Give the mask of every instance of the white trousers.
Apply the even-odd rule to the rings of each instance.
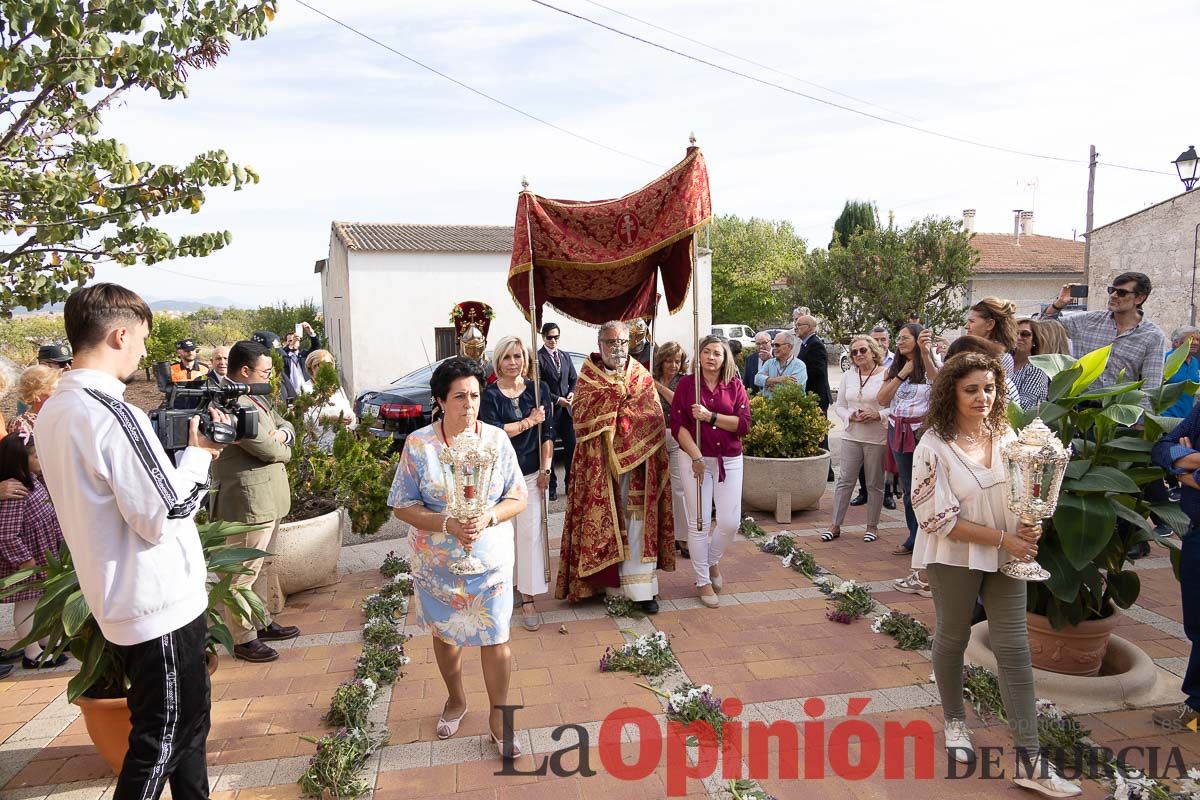
[[[690,455],[680,449],[676,456],[685,475],[683,482],[689,549],[697,587],[711,584],[710,568],[719,564],[723,554],[733,539],[741,521],[741,495],[743,476],[743,460],[741,455],[724,458],[725,481],[718,481],[717,458],[704,458],[705,472],[701,483],[700,510],[704,524],[702,531],[697,531],[697,482],[692,471]],[[711,522],[714,502],[716,507],[716,520]]]
[[[657,572],[657,561],[642,562],[643,540],[645,532],[645,519],[626,516],[628,542],[629,548],[626,559],[618,565],[620,588],[606,588],[606,595],[623,595],[633,602],[649,601],[656,598],[659,590]],[[619,489],[621,496],[621,506],[628,509],[628,501],[630,474],[626,473],[621,479]]]
[[[668,427],[666,434],[666,449],[669,461],[669,470],[672,495],[675,541],[680,542],[688,542],[688,526],[685,508],[686,500],[684,492],[684,483],[688,480],[693,480],[689,469],[685,470],[677,455],[680,451],[680,446]]]
[[[38,599],[28,599],[15,601],[13,611],[15,632],[18,641],[26,637],[32,632],[34,623],[33,615]],[[24,657],[35,660],[43,654],[43,647],[36,641],[31,643],[24,648]]]
[[[542,492],[537,485],[537,473],[524,477],[528,492],[528,501],[524,510],[513,519],[515,534],[515,587],[524,594],[535,596],[547,593],[549,586],[545,576],[546,558],[541,515]]]

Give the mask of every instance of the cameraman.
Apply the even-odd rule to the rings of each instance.
[[[223,448],[198,434],[198,417],[192,420],[189,442],[176,469],[167,457],[144,412],[122,400],[126,379],[136,373],[153,320],[150,308],[137,294],[116,284],[102,283],[72,292],[64,309],[66,333],[74,350],[74,369],[63,373],[56,392],[45,404],[34,427],[43,471],[87,604],[129,681],[128,701],[132,726],[128,748],[113,800],[156,800],[168,781],[176,798],[208,797],[205,744],[210,722],[210,685],[205,660],[207,617],[206,563],[193,517],[207,489],[209,466]],[[214,409],[213,418],[228,423],[228,417]]]
[[[238,441],[226,448],[212,469],[217,488],[212,519],[262,525],[254,531],[229,537],[228,543],[267,551],[281,520],[290,510],[290,490],[285,465],[292,456],[291,447],[295,434],[293,427],[266,402],[255,396],[238,397],[240,407],[258,410],[258,431],[255,437]],[[293,639],[301,632],[294,626],[282,627],[273,622],[268,608],[265,628],[256,631],[250,621],[225,611],[225,621],[235,641],[234,657],[254,663],[276,661],[278,653],[263,642]],[[269,349],[256,341],[239,341],[230,349],[227,374],[231,381],[248,384],[269,383],[274,372]],[[247,564],[249,574],[234,576],[233,587],[252,587],[261,571],[268,594],[273,594],[276,582],[269,562],[259,559]],[[277,599],[269,596],[262,599],[267,607]]]

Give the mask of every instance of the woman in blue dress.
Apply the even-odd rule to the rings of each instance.
[[[435,422],[408,435],[389,497],[395,516],[413,527],[414,579],[419,625],[432,633],[435,656],[449,695],[437,725],[438,738],[447,739],[456,734],[467,709],[461,670],[462,647],[479,645],[485,683],[491,705],[489,723],[492,738],[503,758],[515,758],[522,753],[513,731],[506,732],[513,737],[505,741],[500,706],[506,705],[512,664],[508,640],[513,601],[514,530],[510,520],[524,509],[528,495],[512,444],[503,430],[478,421],[483,373],[477,362],[457,357],[442,363],[432,375],[431,388],[435,404]],[[482,515],[462,522],[446,514],[448,485],[445,466],[439,462],[439,454],[458,434],[471,429],[487,444],[495,446],[499,455],[487,492],[492,507]],[[466,545],[486,570],[476,575],[457,575],[450,571],[450,565],[467,557]]]

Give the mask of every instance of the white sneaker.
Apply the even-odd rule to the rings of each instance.
[[[905,578],[897,579],[893,582],[895,590],[905,593],[918,595],[922,597],[931,598],[932,594],[929,584],[919,578],[919,573],[915,571]]]
[[[974,757],[974,750],[965,720],[946,720],[944,724],[945,746],[955,760],[964,764],[969,763]]]
[[[1050,762],[1039,755],[1032,762],[1032,775],[1028,777],[1015,777],[1014,782],[1017,786],[1038,792],[1046,797],[1057,798],[1073,797],[1082,794],[1082,790],[1078,785],[1059,776]]]

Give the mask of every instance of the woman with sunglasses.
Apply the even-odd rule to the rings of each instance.
[[[1017,392],[1021,409],[1026,410],[1037,407],[1048,399],[1049,378],[1047,374],[1029,361],[1029,356],[1038,354],[1039,338],[1033,322],[1028,318],[1021,318],[1017,323],[1017,346],[1013,353],[1014,364],[1010,379]]]
[[[845,426],[840,461],[840,472],[834,495],[832,521],[829,529],[821,534],[822,541],[832,541],[840,536],[842,523],[849,505],[851,492],[861,469],[865,472],[868,498],[865,542],[876,542],[883,499],[884,452],[887,445],[887,411],[878,398],[884,379],[883,363],[885,352],[870,335],[862,334],[851,338],[849,351],[854,368],[843,373],[835,407],[835,411]]]

